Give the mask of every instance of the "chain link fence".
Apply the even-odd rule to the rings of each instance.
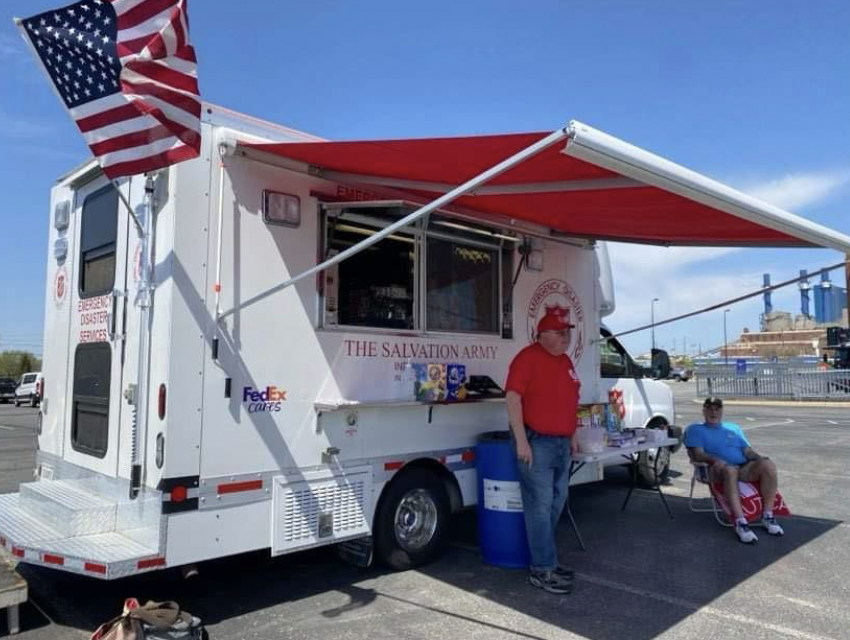
[[[700,365],[696,369],[697,394],[702,397],[713,395],[721,397],[756,397],[801,400],[850,400],[850,370],[821,370],[808,365],[781,363],[724,364]]]

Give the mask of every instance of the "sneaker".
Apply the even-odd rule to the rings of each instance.
[[[769,535],[776,536],[780,536],[784,535],[784,531],[782,527],[778,524],[775,518],[771,516],[772,517],[764,517],[762,520],[762,525],[766,528]]]
[[[741,542],[747,544],[755,543],[759,540],[756,535],[747,524],[741,523],[737,523],[735,526],[735,531]]]
[[[571,593],[572,589],[571,585],[559,577],[552,571],[544,572],[532,572],[529,577],[529,583],[533,586],[544,590],[550,593],[561,595],[565,595]]]
[[[552,571],[555,575],[565,580],[573,580],[575,577],[575,571],[563,565],[559,565]]]

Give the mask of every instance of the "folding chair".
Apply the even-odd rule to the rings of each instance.
[[[709,475],[709,465],[704,462],[698,462],[691,459],[690,461],[693,468],[693,473],[690,484],[689,507],[691,511],[699,513],[712,512],[718,523],[722,526],[729,527],[733,526],[731,522],[727,521],[721,513]],[[694,488],[697,483],[706,485],[710,495],[706,498],[694,498]],[[696,499],[702,501],[709,500],[711,507],[699,506],[695,506]]]
[[[714,483],[710,481],[709,467],[707,463],[694,461],[690,460],[693,467],[689,499],[689,509],[694,512],[712,512],[719,525],[726,527],[732,527],[734,523],[734,517],[725,496],[722,483]],[[741,504],[744,515],[751,524],[760,519],[762,512],[762,499],[758,483],[739,481],[739,492],[741,499]],[[705,500],[706,498],[694,498],[694,488],[697,483],[705,484],[708,488],[711,507],[694,506],[695,500]],[[773,507],[773,513],[777,516],[790,516],[791,514],[781,494],[777,491]]]

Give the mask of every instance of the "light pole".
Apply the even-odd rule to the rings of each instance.
[[[728,352],[727,329],[727,315],[730,309],[725,309],[723,313],[724,340],[724,351],[725,365],[728,365]]]
[[[660,300],[657,298],[653,298],[651,302],[651,355],[655,348],[656,344],[655,342],[654,319],[654,304]]]

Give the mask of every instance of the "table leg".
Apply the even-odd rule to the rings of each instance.
[[[583,552],[586,551],[586,547],[584,543],[579,530],[572,514],[570,504],[570,495],[569,482],[575,473],[576,473],[584,466],[584,462],[576,462],[575,460],[571,460],[570,465],[568,483],[568,490],[567,499],[565,505],[565,509],[567,513],[572,530]]]
[[[658,470],[659,462],[663,456],[660,455],[656,455],[653,467],[654,483],[654,488],[658,493],[671,520],[675,518],[674,517],[671,511],[661,488],[661,482],[659,478],[659,468]]]
[[[637,484],[638,480],[638,460],[632,456],[631,461],[632,481],[625,499],[620,510],[624,511]]]
[[[569,504],[569,497],[566,503],[566,509],[570,524],[577,540],[582,550],[582,551],[586,551],[586,547],[581,536],[571,511]]]
[[[7,614],[9,635],[17,634],[20,630],[19,621],[19,605],[15,604],[7,607]]]

